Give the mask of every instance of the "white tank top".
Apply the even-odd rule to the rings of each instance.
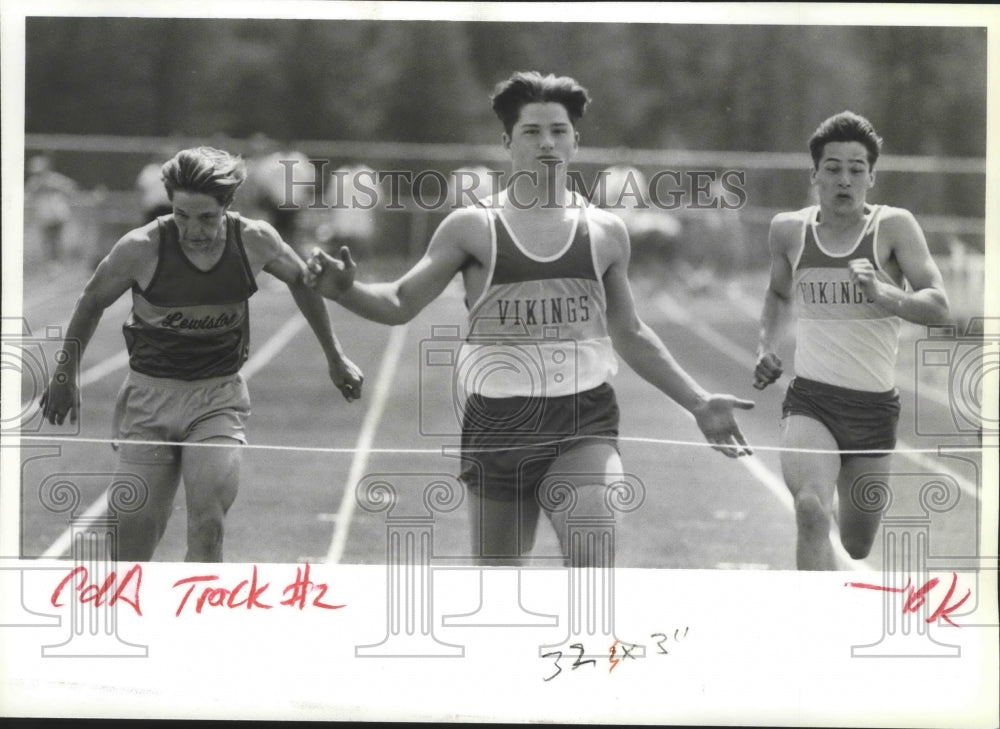
[[[889,314],[866,296],[861,288],[851,283],[847,265],[850,259],[867,258],[872,261],[879,279],[893,286],[899,286],[878,264],[878,225],[884,206],[872,206],[866,213],[866,223],[856,243],[849,251],[835,255],[826,250],[817,235],[816,228],[819,206],[804,210],[800,250],[794,265],[794,296],[798,310],[795,358],[795,373],[802,377],[850,389],[877,392],[893,390],[901,319]]]
[[[564,396],[592,389],[608,381],[617,371],[617,359],[607,330],[606,295],[596,264],[584,203],[579,206],[579,213],[564,247],[553,256],[542,258],[527,251],[509,227],[501,212],[487,207],[492,238],[490,268],[482,295],[469,309],[468,334],[460,352],[457,376],[467,392],[489,397],[533,396],[548,397]]]

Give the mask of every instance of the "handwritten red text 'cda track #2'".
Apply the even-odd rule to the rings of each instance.
[[[289,607],[304,610],[308,608],[335,610],[346,606],[331,603],[327,597],[328,585],[310,580],[310,564],[296,567],[296,577],[279,590],[260,580],[257,565],[253,566],[250,576],[235,583],[225,583],[219,575],[211,574],[194,575],[177,580],[172,586],[179,598],[174,616],[179,617],[183,614],[200,614],[211,609],[224,609],[269,610],[275,607]],[[121,603],[132,608],[137,615],[142,616],[141,597],[142,565],[136,564],[129,569],[119,581],[117,572],[113,571],[99,584],[92,580],[87,568],[79,565],[58,583],[49,600],[54,607],[62,607],[66,600],[76,599],[80,603],[111,607]]]

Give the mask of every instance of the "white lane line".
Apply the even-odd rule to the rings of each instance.
[[[123,350],[117,354],[100,362],[81,373],[80,378],[79,387],[82,388],[100,380],[118,370],[123,368],[128,365],[129,360],[129,356],[128,352]]]
[[[665,292],[660,292],[653,301],[657,307],[671,321],[686,328],[705,342],[734,361],[749,372],[756,366],[756,358],[754,354],[726,337],[707,324],[699,322],[695,323],[692,316],[675,299]],[[978,499],[980,495],[976,484],[939,461],[914,451],[919,450],[902,439],[897,438],[897,451],[894,455],[906,457],[920,469],[945,474],[954,479],[961,491],[971,498]],[[776,384],[786,388],[790,380],[787,375],[783,375]]]
[[[241,371],[246,379],[258,371],[289,343],[307,322],[301,317],[295,317],[286,322],[254,355],[249,358]],[[129,356],[127,351],[122,351],[117,354],[100,362],[81,373],[79,387],[84,387],[98,381],[120,369],[128,366]]]
[[[247,361],[241,370],[244,378],[248,379],[261,369],[277,355],[295,336],[307,323],[304,317],[300,315],[294,315],[287,322],[258,349]]]
[[[398,365],[409,324],[392,327],[387,345],[382,358],[382,363],[373,385],[372,403],[366,414],[360,430],[356,448],[356,452],[351,464],[339,507],[334,518],[334,530],[332,540],[324,562],[331,564],[338,564],[343,556],[356,502],[355,488],[366,470],[374,439],[385,409],[395,372]]]
[[[103,360],[86,370],[80,373],[78,385],[80,389],[98,381],[124,367],[128,365],[128,352],[122,351],[117,354]],[[119,302],[127,301],[126,297],[121,297],[105,311],[104,316],[116,314],[118,309],[124,308]],[[68,321],[58,329],[62,337],[68,326]],[[22,404],[22,412],[31,405],[30,401]]]
[[[81,290],[86,279],[85,275],[78,269],[74,268],[60,271],[50,275],[40,275],[36,278],[29,274],[29,281],[22,280],[23,289],[22,294],[23,312],[40,308],[54,301],[64,300],[64,295],[67,290]]]
[[[107,490],[100,497],[93,502],[81,516],[73,520],[72,526],[63,531],[51,546],[41,555],[41,559],[51,559],[63,557],[71,546],[73,528],[82,528],[87,526],[104,513],[107,502]]]
[[[791,513],[795,513],[793,499],[782,478],[770,470],[755,456],[737,458],[737,463],[748,470],[759,483],[766,487],[779,502]],[[841,569],[860,571],[876,571],[875,567],[865,560],[853,560],[843,547],[838,536],[834,533],[836,528],[835,523],[831,528],[831,542],[835,557]]]
[[[288,343],[307,322],[303,317],[295,317],[290,320],[247,361],[242,371],[245,378],[249,378],[271,359],[275,353]],[[127,366],[129,359],[128,352],[123,350],[83,371],[80,376],[79,386],[81,389],[102,379]],[[104,313],[105,317],[115,313],[116,309],[124,307],[118,302],[128,302],[127,297],[121,297]],[[265,286],[261,288],[269,293],[275,286]],[[282,282],[269,277],[268,281]],[[62,327],[62,332],[68,327],[68,323]]]
[[[241,372],[247,380],[278,354],[306,323],[303,317],[296,314],[283,325],[272,337],[268,339],[255,355],[248,360]],[[64,556],[71,546],[72,533],[73,527],[79,528],[87,525],[104,512],[107,502],[107,490],[95,500],[78,519],[74,520],[73,525],[65,530],[43,554],[41,558],[58,558]],[[104,376],[110,372],[110,363],[123,359],[126,365],[129,358],[126,352],[103,362],[81,375],[81,388],[84,383],[84,379],[90,375],[92,381]],[[99,374],[92,374],[96,369]]]
[[[923,453],[918,452],[904,441],[897,438],[897,447],[900,452],[893,454],[907,458],[920,469],[929,473],[940,473],[952,477],[962,492],[973,499],[979,499],[981,495],[976,485],[967,478],[941,462]],[[939,458],[946,458],[947,449],[942,449]]]
[[[257,372],[288,344],[307,322],[303,317],[294,317],[289,320],[258,350],[248,360],[241,371],[247,379]],[[82,373],[80,377],[80,388],[100,380],[118,370],[128,366],[129,356],[127,351],[122,351],[117,354],[98,363]]]

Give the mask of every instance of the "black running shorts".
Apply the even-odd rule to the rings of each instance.
[[[820,422],[831,432],[840,451],[891,450],[895,448],[897,427],[900,409],[899,391],[871,392],[849,389],[795,376],[788,388],[782,409],[783,416],[800,415],[812,418]]]
[[[618,447],[619,410],[613,387],[606,383],[591,390],[569,396],[489,398],[472,394],[466,404],[463,421],[461,479],[470,490],[484,498],[514,500],[520,493],[533,493],[556,458],[574,447],[598,439]]]

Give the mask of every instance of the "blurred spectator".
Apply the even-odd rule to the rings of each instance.
[[[142,223],[150,222],[160,216],[172,213],[172,206],[166,192],[161,173],[162,165],[173,156],[175,149],[162,151],[149,159],[148,163],[142,168],[135,182],[135,189],[139,193],[142,213]]]
[[[742,270],[748,263],[748,244],[745,231],[737,209],[723,207],[723,201],[730,205],[734,204],[734,197],[717,179],[709,185],[706,194],[699,193],[698,205],[707,207],[689,206],[685,223],[687,232],[685,240],[689,248],[685,257],[690,263],[723,273],[730,273]]]
[[[448,199],[448,205],[457,208],[465,207],[487,201],[487,199],[501,191],[500,186],[503,181],[500,174],[496,173],[483,165],[467,167],[460,167],[452,172],[449,180],[450,188]]]
[[[642,171],[632,166],[616,165],[601,171],[594,185],[594,204],[602,208],[612,210],[626,218],[637,210],[649,208],[649,192],[648,181]]]
[[[41,243],[45,260],[58,261],[63,257],[65,244],[64,238],[66,226],[70,219],[74,203],[78,193],[78,184],[67,176],[52,169],[51,159],[45,155],[37,155],[28,161],[28,176],[25,183],[25,216],[27,225],[35,230]]]
[[[663,264],[674,260],[680,251],[683,228],[681,221],[670,212],[650,203],[649,184],[641,170],[631,166],[619,165],[603,170],[595,182],[593,203],[597,206],[612,211],[622,218],[627,227],[632,245],[632,267],[637,270],[646,270],[649,265]]]
[[[262,219],[272,224],[284,241],[296,248],[302,210],[311,205],[320,192],[321,181],[316,181],[314,167],[309,159],[302,153],[280,148],[278,143],[259,132],[250,139],[250,156],[247,162],[247,178],[240,193],[240,210],[249,217]],[[290,184],[294,181],[308,184]]]
[[[334,256],[341,246],[347,245],[356,259],[364,259],[370,251],[376,234],[376,211],[382,198],[382,192],[374,169],[364,164],[343,166],[333,171],[329,177],[323,199],[325,206],[330,213],[316,229],[317,245]]]

